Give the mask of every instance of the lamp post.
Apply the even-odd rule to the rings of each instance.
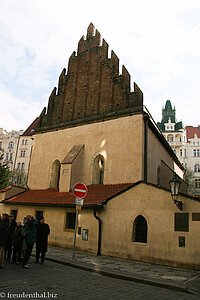
[[[180,184],[181,182],[176,174],[174,174],[174,177],[169,181],[171,193],[172,199],[178,208],[178,209],[182,211],[182,207],[183,205],[182,201],[177,201],[180,188]]]

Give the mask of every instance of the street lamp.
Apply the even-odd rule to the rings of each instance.
[[[181,182],[176,174],[174,174],[174,177],[169,181],[171,193],[172,199],[178,208],[178,209],[182,211],[182,207],[183,205],[182,201],[181,201],[176,200],[178,199],[179,190],[180,188],[180,184]]]

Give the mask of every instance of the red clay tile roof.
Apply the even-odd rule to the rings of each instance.
[[[39,118],[37,117],[32,123],[25,131],[22,135],[23,136],[33,136],[31,135],[35,134],[35,130],[37,127],[37,123],[38,125]]]
[[[11,198],[3,201],[3,203],[12,204],[20,204],[41,205],[69,206],[75,204],[75,197],[72,191],[70,192],[60,192],[56,189],[49,189],[45,190],[30,190],[17,196]],[[133,185],[133,183],[123,183],[119,184],[95,185],[88,185],[88,193],[84,200],[84,206],[92,206],[100,204],[122,192]]]
[[[200,137],[200,131],[198,127],[188,126],[186,126],[186,131],[187,141],[189,137],[189,139],[194,138],[194,134],[196,134],[199,139]]]
[[[5,188],[0,190],[0,192],[6,192],[11,189],[11,186],[9,186]]]

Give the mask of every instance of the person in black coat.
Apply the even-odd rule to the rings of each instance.
[[[37,233],[36,250],[36,259],[35,263],[39,263],[40,252],[41,254],[41,264],[43,264],[45,259],[45,254],[47,251],[48,240],[48,236],[50,233],[50,229],[48,224],[44,223],[44,217],[42,216],[41,215],[38,219],[39,222],[37,226]]]
[[[10,230],[9,215],[4,213],[1,217],[0,228],[0,268],[3,268],[4,264],[4,249],[10,234]]]
[[[9,236],[6,243],[5,248],[5,254],[4,252],[6,260],[9,261],[11,260],[12,252],[13,248],[12,250],[12,237],[15,229],[17,225],[17,223],[16,223],[14,215],[10,215],[9,218],[10,225],[9,232]]]
[[[18,263],[18,265],[21,261],[21,256],[23,241],[25,237],[25,230],[22,225],[23,225],[23,223],[22,221],[18,221],[12,237],[13,249],[12,263]]]

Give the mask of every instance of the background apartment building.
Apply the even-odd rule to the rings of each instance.
[[[182,121],[177,122],[176,117],[176,113],[175,106],[173,109],[170,100],[167,100],[165,105],[162,109],[162,118],[161,122],[156,123],[177,156],[180,161],[183,165],[186,171],[191,171],[193,176],[192,175],[193,187],[191,193],[195,195],[200,195],[200,126],[197,127],[189,126],[184,127]]]
[[[3,160],[7,162],[11,172],[12,171],[15,169],[16,155],[19,142],[19,136],[23,134],[23,130],[17,131],[13,130],[9,132],[2,128],[0,128],[0,152],[1,156],[3,153]]]
[[[19,138],[19,140],[16,157],[15,169],[13,179],[13,184],[20,186],[26,187],[27,179],[29,168],[31,154],[33,142],[34,139],[33,136],[35,134],[35,130],[37,126],[38,118],[36,118],[32,123]]]
[[[28,128],[24,132],[23,130],[17,131],[13,130],[10,132],[8,132],[2,128],[0,128],[0,155],[4,154],[3,155],[3,161],[7,162],[10,170],[12,174],[10,182],[13,185],[26,187],[28,173],[33,141],[33,136],[35,133],[36,125],[37,127],[38,118],[36,118]]]

